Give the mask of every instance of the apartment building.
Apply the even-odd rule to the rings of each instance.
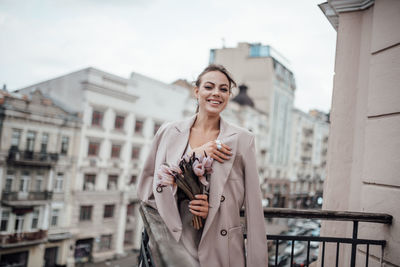
[[[296,208],[312,208],[321,207],[322,203],[322,198],[323,184],[326,176],[327,153],[329,129],[328,115],[322,112],[315,110],[311,110],[308,114],[302,111],[294,108],[293,113],[290,159],[290,181],[291,183],[290,206]]]
[[[0,197],[0,266],[66,266],[72,240],[71,222],[69,218],[71,197],[69,189],[73,178],[76,146],[78,140],[81,122],[77,114],[70,111],[49,97],[44,95],[39,91],[34,91],[26,95],[10,93],[1,89],[0,94]]]
[[[265,177],[272,179],[287,179],[289,170],[289,156],[291,117],[296,86],[293,73],[290,69],[290,63],[278,52],[273,47],[259,43],[240,43],[235,47],[229,47],[225,48],[211,49],[210,54],[210,63],[222,64],[230,71],[238,84],[245,84],[250,88],[248,95],[253,99],[255,108],[267,114],[268,122],[265,122],[269,129],[268,140],[269,151],[268,152],[269,170]]]

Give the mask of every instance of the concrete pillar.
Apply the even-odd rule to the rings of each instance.
[[[52,169],[50,169],[48,178],[46,188],[47,191],[52,191],[52,187],[54,178],[54,170]]]
[[[119,218],[118,223],[117,235],[116,242],[116,253],[119,254],[123,254],[124,252],[124,240],[126,224],[127,209],[126,198],[127,198],[126,193],[122,193],[124,194],[123,198],[120,208],[120,213],[118,217]]]

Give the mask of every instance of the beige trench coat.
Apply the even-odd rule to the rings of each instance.
[[[254,135],[245,129],[232,125],[220,118],[220,132],[218,139],[232,148],[233,157],[221,164],[215,160],[213,164],[213,172],[210,178],[209,213],[204,226],[202,237],[199,244],[198,254],[201,267],[244,267],[260,267],[267,266],[267,251],[266,234],[261,199],[261,194],[257,170]],[[180,159],[187,145],[189,139],[190,129],[196,118],[195,116],[182,121],[165,124],[159,129],[155,137],[138,182],[138,196],[143,201],[157,209],[174,238],[179,241],[182,231],[182,224],[176,201],[171,190],[164,189],[161,193],[156,191],[156,171],[163,162],[176,164]],[[245,204],[246,225],[242,226],[240,222],[240,209]],[[245,252],[243,235],[244,227],[247,227],[246,257]]]

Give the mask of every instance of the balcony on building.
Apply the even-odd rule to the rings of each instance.
[[[28,207],[32,206],[43,205],[52,200],[53,196],[53,192],[51,191],[37,191],[25,192],[17,191],[19,192],[11,191],[2,191],[1,203],[7,206],[16,207]]]
[[[0,234],[0,248],[9,248],[27,246],[39,244],[47,242],[47,231],[43,230],[36,230],[38,231],[30,232],[13,233],[9,234]]]
[[[8,164],[23,166],[38,167],[44,167],[51,168],[58,161],[59,157],[58,153],[39,152],[29,151],[28,150],[24,151],[20,151],[17,147],[11,145],[8,155],[7,160]]]

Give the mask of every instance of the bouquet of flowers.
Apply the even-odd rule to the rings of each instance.
[[[212,169],[213,158],[206,156],[208,155],[197,157],[193,151],[192,156],[186,155],[179,161],[178,165],[170,165],[166,163],[162,164],[159,169],[157,175],[159,179],[157,185],[157,189],[163,187],[170,186],[175,194],[178,186],[189,200],[193,200],[197,194],[208,194],[209,188],[209,180]],[[203,223],[201,217],[193,215],[192,223],[194,228],[198,230],[203,227]]]

